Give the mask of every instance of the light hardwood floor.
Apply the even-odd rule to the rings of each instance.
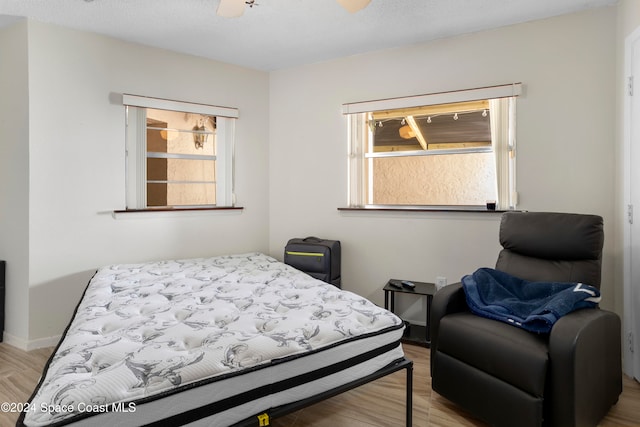
[[[404,426],[405,381],[406,373],[401,371],[273,421],[271,425],[275,427],[302,427],[306,426],[323,427],[379,427]],[[413,387],[413,425],[417,427],[452,427],[457,426],[482,427],[487,426],[431,390],[429,370],[429,350],[418,346],[404,345],[406,357],[414,361]],[[51,348],[25,352],[5,344],[0,344],[0,402],[24,402],[28,399],[51,352]],[[640,384],[634,380],[624,377],[624,390],[618,402],[599,425],[604,427],[617,426],[640,426]],[[0,413],[0,426],[14,426],[19,414],[13,413]]]

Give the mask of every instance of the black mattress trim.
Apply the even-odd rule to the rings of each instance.
[[[300,385],[311,382],[360,364],[394,349],[399,345],[399,342],[395,342],[331,365],[284,380],[262,386],[252,390],[233,396],[187,411],[144,425],[147,427],[156,427],[168,425],[184,425],[233,408],[240,402],[242,404],[293,388]]]

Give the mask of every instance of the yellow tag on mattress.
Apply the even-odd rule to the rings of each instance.
[[[257,416],[259,424],[258,424],[260,427],[264,426],[268,426],[270,425],[269,420],[269,415],[266,413],[265,413]]]

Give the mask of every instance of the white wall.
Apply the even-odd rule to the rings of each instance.
[[[625,42],[627,37],[640,27],[640,3],[636,0],[621,0],[618,4],[618,28],[616,45],[617,59],[616,92],[617,97],[616,124],[616,164],[615,185],[616,191],[615,210],[618,221],[616,225],[616,251],[617,255],[615,266],[616,282],[622,283],[624,278],[623,262],[624,246],[624,232],[627,225],[627,212],[623,190],[625,186],[623,172],[626,167],[624,155],[624,106],[627,95],[627,71],[625,67]],[[630,352],[626,337],[629,332],[634,333],[637,339],[639,331],[634,331],[629,307],[633,307],[632,303],[623,299],[623,293],[621,290],[616,302],[616,308],[621,312],[626,304],[627,309],[624,313],[623,340],[623,349],[624,369],[627,374],[633,376],[633,354]],[[638,283],[632,285],[637,287]]]
[[[204,59],[128,43],[105,37],[34,22],[28,22],[29,85],[29,158],[28,307],[22,300],[16,310],[28,313],[28,335],[16,325],[18,318],[9,317],[6,329],[19,346],[39,346],[63,331],[89,278],[98,267],[112,263],[201,256],[252,251],[268,251],[268,139],[269,113],[268,74]],[[125,208],[124,107],[119,103],[118,94],[128,93],[239,108],[240,116],[236,126],[236,203],[245,210],[188,214],[131,215],[114,220],[111,211]],[[25,284],[12,281],[8,286],[22,290]],[[26,187],[22,177],[19,185]]]
[[[7,283],[5,309],[5,329],[19,336],[27,336],[28,326],[28,312],[26,308],[28,304],[28,231],[29,215],[28,185],[29,163],[28,118],[28,88],[27,73],[28,69],[27,46],[27,27],[24,22],[0,31],[0,259],[7,261],[6,279]]]
[[[614,238],[614,141],[616,8],[610,7],[412,46],[382,51],[278,71],[271,73],[270,112],[270,249],[274,255],[282,256],[282,249],[288,238],[312,235],[341,240],[343,245],[343,286],[382,304],[382,286],[391,277],[430,281],[443,274],[451,283],[481,266],[493,266],[499,249],[498,234],[499,215],[487,213],[341,213],[336,209],[347,204],[346,120],[341,116],[341,105],[345,103],[520,82],[524,84],[524,93],[517,103],[517,179],[521,209],[540,211],[561,211],[598,214],[604,216],[606,237],[603,270],[603,307],[612,308],[621,285],[613,280]],[[408,316],[417,318],[417,309],[425,309],[419,303],[408,309]]]

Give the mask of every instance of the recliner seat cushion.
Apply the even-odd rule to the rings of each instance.
[[[548,363],[548,335],[534,334],[507,324],[477,316],[469,312],[449,314],[441,319],[438,346],[438,350],[451,356],[535,396],[540,397],[544,394],[546,374]]]

